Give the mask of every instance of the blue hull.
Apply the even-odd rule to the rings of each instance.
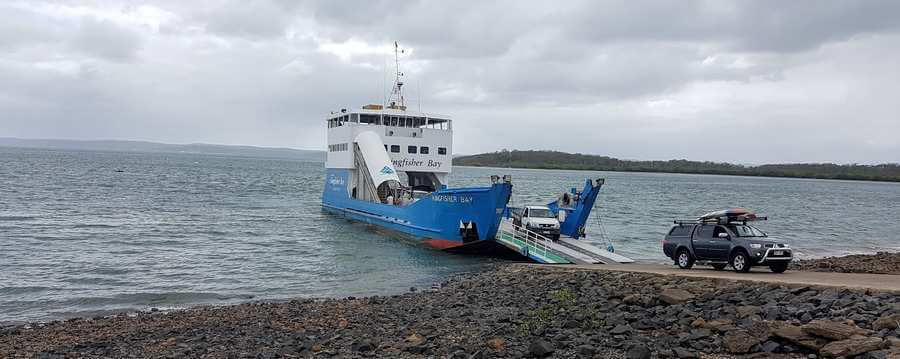
[[[399,206],[377,203],[350,198],[347,187],[349,171],[341,169],[327,169],[325,188],[323,192],[322,206],[327,211],[339,214],[351,219],[371,224],[421,239],[428,245],[436,248],[447,249],[494,239],[500,224],[501,216],[510,197],[512,185],[508,183],[498,183],[488,187],[449,189],[441,189],[409,205]]]

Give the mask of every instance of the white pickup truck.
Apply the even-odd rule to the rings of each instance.
[[[560,236],[560,222],[549,208],[545,206],[526,206],[523,208],[512,211],[513,219],[513,223],[519,226],[522,226],[533,232],[535,232],[553,240],[558,240]]]

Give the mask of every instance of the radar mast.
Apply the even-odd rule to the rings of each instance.
[[[401,79],[405,75],[400,71],[399,54],[406,51],[399,48],[398,42],[394,41],[395,63],[396,70],[395,77],[395,81],[389,100],[388,108],[406,110],[405,99],[402,92],[402,87],[404,84]]]

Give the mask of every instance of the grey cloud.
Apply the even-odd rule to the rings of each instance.
[[[292,11],[294,7],[286,3],[263,1],[235,1],[223,4],[200,14],[199,20],[205,22],[208,31],[215,33],[233,36],[255,38],[282,37],[289,22],[294,15]]]
[[[737,2],[669,1],[654,2],[651,6],[640,2],[623,2],[614,6],[601,2],[590,2],[587,7],[573,14],[573,21],[569,22],[569,34],[593,42],[658,40],[692,42],[710,42],[732,51],[772,51],[783,52],[810,50],[830,41],[842,41],[859,34],[881,31],[897,31],[899,25],[894,14],[900,12],[900,3],[884,0],[853,2],[789,1]]]
[[[203,142],[282,146],[314,149],[323,147],[324,117],[331,110],[380,102],[385,90],[384,54],[356,54],[348,60],[320,50],[320,45],[354,40],[376,47],[396,40],[414,52],[404,60],[410,106],[416,109],[421,96],[424,110],[456,116],[456,151],[470,153],[507,148],[543,148],[632,158],[733,160],[752,150],[744,162],[816,161],[896,162],[900,141],[885,134],[898,132],[900,110],[891,96],[899,90],[898,66],[890,60],[900,56],[895,3],[882,2],[592,2],[500,2],[362,1],[358,2],[224,1],[198,3],[162,0],[146,4],[175,14],[156,29],[80,16],[41,16],[39,11],[19,11],[0,4],[0,28],[22,36],[1,35],[0,61],[0,136],[137,139],[170,142]],[[114,13],[122,8],[102,1],[83,5]]]
[[[22,47],[30,46],[41,43],[57,41],[66,36],[62,25],[57,21],[40,16],[32,12],[13,7],[7,4],[0,4],[0,50],[11,51],[15,51]]]
[[[73,42],[73,46],[89,55],[113,61],[126,62],[135,60],[142,45],[142,40],[140,36],[132,30],[108,21],[86,17],[82,19],[78,33]]]

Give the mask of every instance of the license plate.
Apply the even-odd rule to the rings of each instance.
[[[784,254],[784,252],[782,251],[775,251],[772,253],[776,256],[780,256]]]

